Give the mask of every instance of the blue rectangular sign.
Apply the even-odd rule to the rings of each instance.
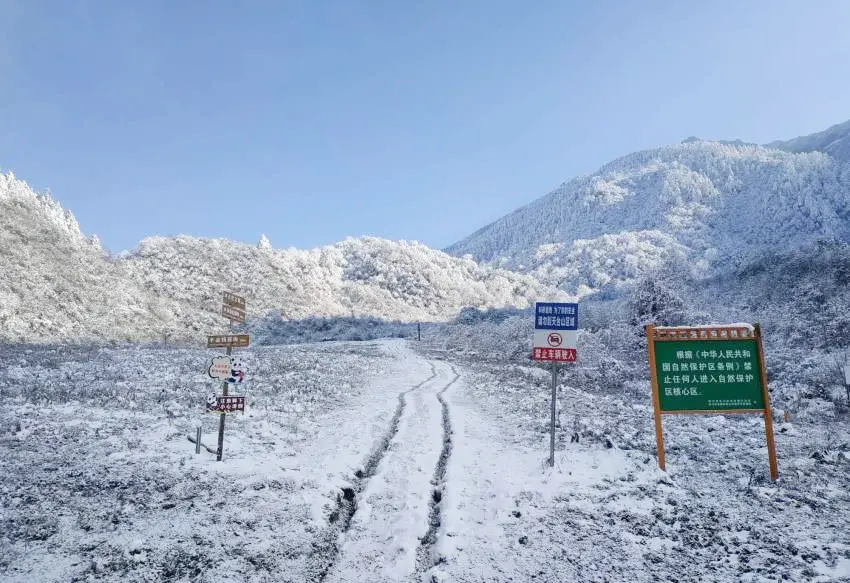
[[[578,303],[542,303],[538,302],[535,306],[535,329],[556,330],[578,330]]]

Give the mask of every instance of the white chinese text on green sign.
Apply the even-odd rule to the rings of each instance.
[[[751,410],[764,408],[757,342],[753,339],[719,340],[655,341],[655,364],[660,409],[664,412],[689,411]]]

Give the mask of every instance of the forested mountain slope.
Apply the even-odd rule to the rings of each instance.
[[[771,251],[796,248],[819,240],[847,241],[850,230],[850,164],[821,151],[799,153],[737,142],[720,143],[690,139],[684,143],[630,154],[606,165],[593,175],[570,180],[554,191],[483,228],[447,249],[449,253],[532,273],[543,281],[579,293],[631,284],[641,274],[672,263],[690,275],[711,275]],[[835,139],[827,149],[834,152]]]

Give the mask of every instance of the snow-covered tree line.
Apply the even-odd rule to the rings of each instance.
[[[7,341],[157,340],[167,332],[173,340],[196,340],[225,326],[219,311],[223,289],[248,296],[250,316],[288,320],[338,316],[405,321],[429,321],[452,318],[465,306],[488,308],[528,305],[537,298],[551,296],[553,291],[530,276],[478,265],[473,260],[456,258],[414,242],[394,242],[372,237],[348,239],[337,244],[312,250],[274,249],[264,236],[257,246],[220,239],[204,239],[186,236],[147,238],[132,253],[111,257],[94,238],[85,238],[73,216],[47,195],[39,195],[10,173],[0,175],[0,246],[5,268],[0,278],[0,338]]]

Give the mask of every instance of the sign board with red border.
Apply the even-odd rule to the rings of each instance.
[[[576,362],[577,352],[578,303],[550,303],[538,302],[535,306],[535,316],[532,360],[555,362]]]

